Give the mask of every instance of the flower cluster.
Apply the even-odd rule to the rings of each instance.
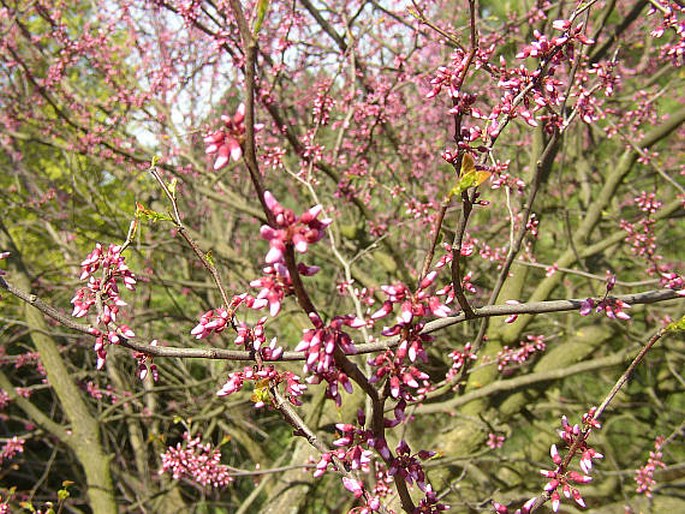
[[[677,294],[681,296],[685,296],[685,279],[677,273],[671,272],[662,272],[661,275],[660,282],[661,286],[676,291]]]
[[[110,402],[113,404],[119,401],[119,397],[115,392],[111,384],[108,384],[104,390],[99,387],[96,383],[92,381],[88,381],[87,383],[80,385],[86,392],[89,396],[97,400],[101,400],[106,397],[108,397]]]
[[[227,381],[217,393],[219,397],[228,396],[243,389],[245,381],[255,382],[255,391],[252,398],[257,408],[263,407],[267,401],[271,402],[269,387],[281,383],[285,383],[285,396],[292,404],[298,406],[302,404],[300,398],[306,389],[306,385],[302,383],[300,377],[288,371],[277,371],[273,365],[269,365],[256,369],[253,367],[246,366],[243,370],[230,373]]]
[[[362,482],[356,479],[344,476],[342,479],[343,484],[346,489],[353,493],[355,498],[359,498],[363,495],[364,491],[364,487]]]
[[[209,443],[202,444],[200,436],[193,438],[186,431],[183,435],[183,442],[179,442],[175,447],[169,447],[165,453],[161,455],[162,465],[159,474],[171,472],[174,479],[185,479],[205,487],[224,488],[234,480],[230,475],[228,466],[221,464],[221,451],[217,448],[212,448]]]
[[[303,254],[308,251],[308,246],[321,240],[325,234],[325,230],[332,222],[330,218],[318,219],[323,210],[322,205],[317,205],[304,212],[301,216],[297,217],[293,211],[282,206],[268,190],[264,194],[264,202],[273,215],[274,219],[274,226],[265,225],[260,228],[261,237],[269,242],[270,249],[265,258],[267,264],[283,263],[286,246],[291,244],[297,252]]]
[[[434,98],[442,91],[443,87],[447,88],[448,92],[451,97],[458,97],[459,93],[469,61],[467,54],[462,49],[456,49],[451,56],[451,61],[449,66],[442,66],[437,69],[434,77],[430,80],[431,90],[426,96],[428,98]]]
[[[489,433],[487,438],[486,444],[489,448],[494,449],[501,448],[505,440],[505,436],[493,433]]]
[[[0,466],[2,466],[4,462],[8,461],[15,457],[18,453],[23,453],[24,449],[24,440],[15,436],[10,439],[5,440],[5,443],[3,447],[0,451]]]
[[[447,355],[453,360],[452,366],[446,375],[446,380],[449,381],[453,380],[464,366],[468,360],[476,360],[477,356],[473,351],[472,343],[466,343],[462,350],[454,350]]]
[[[650,214],[655,214],[662,206],[664,203],[657,199],[655,193],[649,193],[642,191],[639,196],[634,199],[635,203],[641,211]]]
[[[550,454],[556,467],[552,470],[542,470],[540,474],[550,479],[544,488],[550,494],[553,510],[557,512],[561,499],[559,488],[566,498],[572,498],[580,507],[585,507],[585,503],[579,491],[573,484],[581,484],[588,483],[593,479],[589,475],[593,466],[593,459],[602,459],[603,455],[587,445],[587,438],[592,429],[597,429],[601,427],[594,417],[594,408],[583,416],[584,431],[578,424],[571,426],[566,417],[562,416],[562,429],[558,433],[569,449],[575,445],[576,453],[580,454],[579,465],[583,473],[569,470],[565,467],[556,445],[551,445]]]
[[[214,165],[214,170],[218,170],[226,166],[230,159],[237,161],[242,157],[243,152],[242,145],[244,142],[246,129],[244,124],[245,116],[245,104],[241,103],[233,116],[222,115],[220,119],[224,122],[224,127],[205,137],[204,141],[207,146],[205,151],[207,155],[216,155],[216,159]],[[263,128],[263,124],[254,124],[255,131],[259,131]]]
[[[379,479],[372,494],[367,493],[364,506],[350,512],[369,514],[376,511],[380,508],[380,498],[388,495],[387,485],[393,476],[399,476],[410,485],[416,483],[425,494],[413,512],[423,514],[435,514],[449,509],[446,505],[439,503],[437,495],[427,481],[423,467],[419,461],[431,458],[436,453],[429,451],[422,450],[415,454],[411,454],[410,448],[404,440],[400,441],[396,449],[396,457],[391,457],[386,441],[374,439],[371,431],[346,424],[337,424],[338,429],[342,431],[342,436],[334,444],[347,447],[323,455],[316,467],[315,476],[321,476],[331,463],[334,456],[340,459],[344,465],[352,469],[368,472],[370,467],[370,452],[360,445],[374,447],[389,464],[387,472],[382,471],[376,474]],[[362,481],[349,477],[342,477],[343,485],[359,499],[365,491]],[[358,420],[363,426],[363,416],[360,412]]]
[[[654,450],[650,452],[648,462],[636,471],[635,480],[638,486],[636,490],[638,494],[644,494],[647,498],[651,498],[653,493],[653,489],[656,484],[654,477],[654,473],[657,468],[665,468],[666,466],[663,461],[663,454],[662,450],[665,440],[664,436],[658,436],[655,441],[654,446]]]
[[[654,231],[655,220],[646,216],[636,223],[631,223],[625,220],[620,220],[620,228],[627,233],[626,240],[630,245],[632,253],[637,256],[645,258],[649,260],[653,258],[656,252],[656,237]]]
[[[345,325],[354,328],[359,328],[365,325],[363,321],[350,315],[344,316],[337,316],[326,326],[316,313],[310,313],[309,317],[315,328],[304,330],[301,340],[295,349],[305,353],[304,373],[313,373],[306,381],[311,384],[317,384],[323,381],[327,382],[326,396],[334,400],[339,407],[342,401],[339,391],[340,384],[348,393],[352,393],[352,384],[349,378],[342,370],[338,369],[335,359],[335,350],[342,351],[345,355],[356,354],[356,349],[350,336],[341,329]]]
[[[415,293],[404,284],[400,283],[390,286],[380,286],[388,298],[377,311],[370,316],[371,321],[379,320],[391,314],[398,303],[400,307],[395,325],[383,328],[382,333],[385,337],[399,336],[400,342],[394,351],[389,350],[369,360],[369,364],[377,368],[370,380],[373,384],[388,376],[388,391],[392,398],[401,400],[395,412],[398,422],[404,418],[403,412],[407,402],[414,401],[430,389],[427,375],[413,365],[418,360],[427,362],[426,344],[434,339],[429,335],[422,332],[426,323],[422,320],[430,315],[445,317],[449,315],[450,310],[447,304],[453,301],[453,292],[450,285],[434,293],[429,290],[436,280],[438,270],[433,270],[422,279]],[[452,258],[445,254],[439,261],[435,268],[444,267]],[[440,296],[447,296],[446,301],[441,300]]]
[[[630,319],[630,315],[625,312],[625,309],[629,309],[631,306],[621,300],[607,296],[614,288],[616,284],[617,278],[612,272],[606,271],[606,291],[604,297],[598,301],[592,298],[588,298],[581,302],[580,310],[579,312],[581,316],[587,316],[594,310],[597,312],[605,312],[610,319],[616,319],[625,321]]]
[[[346,476],[345,475],[342,479],[343,486],[349,491],[352,492],[355,498],[359,499],[362,503],[358,506],[350,510],[348,514],[370,514],[374,512],[378,512],[381,508],[380,496],[367,493],[365,494],[364,484],[360,480]]]
[[[368,360],[369,364],[377,369],[370,379],[371,383],[379,382],[384,377],[388,376],[388,389],[391,397],[399,401],[400,408],[395,410],[398,421],[404,419],[403,412],[407,402],[414,402],[431,388],[428,375],[406,361],[407,355],[406,340],[401,343],[405,348],[399,348],[394,352],[390,350]],[[415,333],[422,329],[422,325],[415,325],[414,341],[428,340],[428,336],[422,336]],[[421,344],[422,360],[427,360]]]
[[[267,347],[267,344],[264,326],[267,318],[262,316],[253,327],[244,322],[240,322],[236,330],[238,335],[234,341],[236,345],[243,346],[260,354],[263,360],[276,360],[280,358],[283,353],[283,348],[277,345],[277,337],[272,338]]]
[[[126,289],[135,290],[136,278],[125,263],[125,258],[120,254],[121,246],[111,244],[105,254],[101,244],[97,243],[95,248],[81,264],[82,272],[78,280],[88,279],[88,285],[78,290],[71,302],[74,306],[72,316],[79,318],[85,316],[95,303],[98,295],[103,299],[103,311],[99,315],[99,320],[104,324],[115,321],[119,306],[126,305],[119,296],[118,282],[122,282]],[[98,279],[93,274],[102,268],[102,278]]]
[[[202,314],[198,324],[189,332],[197,338],[195,339],[202,339],[207,337],[213,333],[220,333],[229,325],[229,313],[227,309],[223,308],[218,308],[216,309],[211,309]]]
[[[571,457],[580,454],[579,465],[583,473],[568,469],[571,458],[563,459],[555,443],[550,448],[550,455],[555,465],[555,469],[539,471],[543,476],[549,479],[543,490],[548,493],[552,503],[552,511],[557,512],[560,506],[562,494],[566,499],[573,499],[580,507],[586,507],[585,502],[576,485],[589,483],[592,479],[589,475],[593,467],[593,459],[602,459],[603,455],[587,445],[587,439],[592,430],[600,429],[601,425],[595,418],[596,409],[594,407],[582,416],[582,429],[578,424],[571,426],[565,416],[562,417],[562,429],[558,432],[568,449],[575,448],[575,453]],[[534,497],[529,500],[520,508],[516,510],[514,514],[528,514],[539,498]],[[493,502],[493,509],[499,514],[508,514],[510,511],[508,507],[498,502]]]
[[[449,506],[439,502],[439,497],[430,484],[427,484],[425,491],[425,495],[421,500],[413,512],[417,514],[437,514],[449,510]]]
[[[664,203],[657,199],[654,193],[648,193],[643,190],[639,196],[633,199],[637,207],[646,215],[635,223],[629,222],[623,219],[620,222],[620,227],[627,232],[626,240],[630,245],[633,254],[644,258],[649,261],[660,260],[660,257],[656,255],[656,236],[654,230],[656,221],[653,217]]]
[[[685,65],[685,7],[677,2],[661,0],[651,5],[648,15],[660,14],[663,18],[659,24],[650,34],[654,38],[660,38],[668,31],[673,31],[674,35],[671,41],[666,42],[660,49],[660,54],[661,58],[670,60],[673,66],[678,67]]]
[[[414,482],[425,493],[430,490],[430,486],[427,481],[423,467],[419,461],[423,461],[432,458],[436,453],[432,451],[422,450],[415,454],[412,454],[409,445],[402,439],[396,449],[396,456],[392,461],[387,472],[391,476],[399,476],[411,486]]]
[[[257,300],[269,305],[270,315],[275,317],[280,311],[282,302],[285,297],[293,292],[292,279],[290,272],[285,264],[285,253],[287,245],[292,245],[297,252],[303,254],[307,252],[310,244],[314,244],[322,239],[328,226],[333,221],[327,218],[318,219],[323,209],[320,205],[315,206],[297,217],[292,210],[284,208],[268,190],[264,195],[265,204],[272,214],[274,221],[274,226],[263,225],[260,230],[261,237],[269,242],[270,249],[265,258],[267,265],[263,270],[263,276],[251,282],[250,286],[259,289]],[[303,276],[313,276],[321,269],[316,266],[308,266],[303,263],[297,263],[297,272]]]
[[[393,478],[388,474],[386,466],[381,462],[375,461],[375,481],[372,493],[379,498],[385,498],[393,496],[394,492],[391,486],[393,482]]]
[[[519,348],[510,348],[507,346],[497,353],[498,371],[502,371],[513,363],[520,366],[526,362],[533,355],[538,352],[543,352],[546,348],[545,339],[544,335],[526,335],[526,340],[520,342]]]
[[[496,170],[491,183],[491,188],[494,190],[504,187],[509,189],[517,194],[522,195],[525,189],[526,185],[525,181],[519,177],[516,177],[506,172],[508,165],[508,163],[500,168],[503,170],[499,172]]]
[[[369,472],[370,468],[372,453],[368,448],[373,448],[386,460],[390,460],[390,452],[385,440],[376,438],[371,430],[363,428],[365,424],[365,417],[361,408],[357,414],[357,426],[351,424],[339,423],[335,425],[341,435],[333,443],[338,449],[322,454],[314,472],[314,477],[320,477],[326,472],[335,456],[347,469]]]
[[[663,256],[657,252],[657,248],[655,228],[656,222],[654,216],[663,205],[663,202],[657,199],[655,194],[641,191],[640,195],[634,198],[634,202],[640,211],[645,215],[633,224],[623,218],[620,222],[620,226],[627,234],[625,241],[629,243],[633,254],[642,258],[648,263],[647,273],[658,277],[661,286],[676,291],[680,296],[685,296],[685,280],[674,269],[674,264],[665,262]]]
[[[432,294],[429,290],[430,286],[435,282],[438,273],[435,269],[425,276],[414,294],[405,284],[399,283],[391,286],[385,285],[380,287],[388,298],[379,309],[370,316],[373,321],[387,317],[393,310],[395,305],[400,304],[400,312],[397,318],[397,325],[384,329],[383,335],[389,336],[396,335],[404,328],[408,327],[414,322],[414,318],[424,318],[431,314],[437,317],[447,317],[451,312],[448,306],[440,299],[438,294]]]
[[[325,80],[327,81],[321,81],[316,87],[317,92],[312,111],[315,124],[324,126],[328,124],[330,120],[330,112],[336,103],[329,93],[331,85],[331,81]]]
[[[138,362],[138,366],[137,371],[139,379],[143,380],[150,374],[154,382],[157,382],[159,378],[159,372],[152,355],[140,352],[133,352],[133,356]],[[156,347],[158,343],[157,339],[150,341],[150,346]]]
[[[446,242],[441,246],[445,253],[441,256],[434,267],[434,269],[439,270],[452,262],[453,258],[452,244]],[[470,257],[474,252],[478,241],[466,233],[461,245],[460,254],[463,257]],[[447,306],[455,299],[447,293],[446,299],[444,302]],[[436,295],[441,296],[446,294],[446,288],[436,291]]]
[[[592,479],[592,477],[573,471],[569,471],[565,470],[562,464],[563,460],[558,451],[556,445],[552,445],[550,449],[550,454],[556,467],[554,470],[541,470],[542,475],[550,479],[544,488],[550,495],[553,511],[557,512],[559,508],[561,500],[560,488],[566,498],[572,498],[580,507],[585,507],[586,505],[579,490],[572,484],[582,484],[589,483]]]
[[[249,286],[260,289],[257,298],[258,300],[268,303],[270,314],[273,318],[280,312],[282,300],[293,291],[291,277],[288,269],[283,263],[279,262],[263,268],[263,276],[251,282]],[[301,276],[312,276],[318,272],[319,268],[315,266],[308,266],[302,263],[298,263],[297,268]]]
[[[96,328],[91,330],[96,337],[94,348],[97,355],[97,368],[101,369],[106,361],[106,353],[108,344],[118,344],[122,336],[129,339],[135,337],[134,333],[126,324],[116,325],[119,308],[127,304],[119,296],[119,283],[131,291],[135,290],[136,279],[126,264],[119,245],[110,245],[105,252],[101,244],[97,243],[95,248],[81,264],[82,272],[79,279],[83,280],[88,279],[88,284],[77,291],[71,302],[74,306],[72,316],[79,318],[87,315],[92,306],[96,305],[98,313],[96,322],[103,327],[103,331]],[[96,278],[95,273],[100,271],[100,277]]]
[[[2,410],[6,408],[10,403],[10,397],[8,393],[4,390],[0,388],[0,410]]]
[[[530,510],[535,503],[538,498],[535,497],[528,500],[522,507],[515,510],[513,514],[529,514]],[[509,514],[510,512],[508,507],[498,502],[494,501],[493,500],[492,505],[494,509],[497,514]]]
[[[267,304],[267,300],[254,297],[246,293],[233,296],[232,300],[228,309],[224,308],[211,309],[201,315],[199,323],[190,332],[198,339],[202,339],[207,337],[213,333],[221,333],[232,321],[232,314],[241,304],[245,304],[249,309],[259,310],[263,309]]]
[[[630,315],[625,312],[625,309],[632,307],[621,300],[614,298],[606,297],[599,301],[589,298],[581,302],[580,315],[585,316],[589,315],[594,310],[597,312],[605,312],[610,319],[616,319],[625,321],[630,319]]]

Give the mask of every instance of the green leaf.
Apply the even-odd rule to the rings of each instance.
[[[257,36],[261,28],[267,12],[269,5],[269,0],[258,0],[256,7],[257,10],[253,28],[253,35]]]
[[[261,402],[266,403],[270,403],[271,399],[271,396],[269,388],[269,383],[268,379],[264,379],[259,381],[255,383],[255,388],[250,400],[256,403]]]
[[[680,320],[671,323],[666,327],[668,331],[677,332],[685,331],[685,314],[684,316],[680,318]]]
[[[473,171],[461,177],[455,187],[449,193],[450,197],[455,195],[459,195],[463,192],[470,188],[480,186],[490,175],[490,173],[486,171]]]
[[[136,202],[136,210],[135,215],[137,219],[143,219],[155,223],[161,221],[174,221],[170,215],[146,208],[144,205],[139,202]]]
[[[173,199],[176,199],[176,190],[178,182],[178,178],[173,178],[169,183],[167,187],[168,187],[170,193]]]
[[[472,155],[467,153],[463,155],[457,184],[450,190],[449,195],[451,197],[455,195],[461,195],[461,193],[472,187],[477,187],[487,180],[491,176],[491,172],[484,170],[478,170]]]
[[[70,497],[70,493],[65,486],[64,488],[59,490],[57,494],[59,502],[64,502],[66,499]]]

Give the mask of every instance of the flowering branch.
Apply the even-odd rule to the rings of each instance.
[[[566,456],[562,459],[553,444],[552,455],[558,470],[554,472],[547,472],[547,476],[554,479],[546,487],[546,492],[538,497],[527,502],[522,510],[527,514],[534,512],[551,499],[553,503],[553,508],[556,513],[559,507],[559,494],[556,489],[561,483],[569,480],[584,484],[592,479],[588,476],[582,477],[577,473],[568,470],[571,463],[578,452],[582,451],[581,467],[586,474],[592,467],[591,458],[601,458],[602,456],[587,446],[586,442],[593,430],[601,428],[599,421],[604,412],[615,397],[653,346],[667,333],[685,329],[685,317],[677,323],[673,323],[660,329],[652,335],[624,372],[619,378],[599,406],[591,409],[589,413],[583,416],[583,428],[571,427],[564,421],[564,438],[570,444]],[[584,507],[584,502],[577,489],[572,489],[573,495],[576,502]]]
[[[192,358],[220,360],[254,361],[254,352],[213,348],[188,348],[152,346],[134,342],[121,334],[120,345],[155,357],[182,358]],[[474,311],[475,318],[502,317],[525,314],[539,314],[579,310],[587,299],[572,299],[512,304],[485,306]],[[75,321],[35,295],[24,291],[8,282],[0,275],[0,287],[28,304],[33,306],[49,317],[57,321],[67,328],[92,336],[93,327]],[[667,288],[639,293],[611,296],[610,299],[619,300],[628,305],[651,304],[671,300],[684,298],[677,292]],[[422,331],[423,334],[430,334],[448,327],[467,321],[465,313],[434,320],[427,323]],[[396,347],[400,342],[400,337],[388,337],[387,342],[355,344],[357,355],[386,350]],[[277,360],[286,361],[300,361],[306,358],[304,352],[293,352],[285,351]]]

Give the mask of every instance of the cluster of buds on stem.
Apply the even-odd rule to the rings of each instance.
[[[245,119],[245,104],[241,103],[233,116],[222,115],[221,119],[224,124],[223,128],[212,133],[204,138],[204,141],[207,146],[205,151],[207,155],[216,155],[216,159],[214,165],[214,170],[218,170],[226,166],[230,160],[239,161],[243,154],[242,146],[244,142],[246,130],[244,121]],[[263,124],[254,124],[255,133],[263,128]]]
[[[162,465],[158,474],[171,473],[175,480],[184,479],[206,487],[223,488],[233,482],[228,466],[221,464],[221,453],[218,448],[214,448],[208,443],[202,444],[200,435],[193,438],[186,431],[183,435],[183,442],[179,442],[175,447],[169,447],[165,453],[161,455]]]
[[[662,436],[658,436],[654,443],[654,450],[650,451],[649,458],[646,464],[637,470],[635,476],[635,480],[638,486],[636,492],[640,494],[644,494],[647,498],[651,498],[653,493],[653,489],[656,484],[656,480],[654,478],[654,474],[657,468],[665,468],[666,466],[663,460],[663,449],[666,439]]]
[[[267,191],[263,194],[266,206],[272,213],[274,220],[274,226],[263,225],[260,231],[262,238],[269,242],[270,249],[265,258],[266,264],[284,263],[284,253],[287,245],[292,245],[299,254],[307,253],[309,245],[320,241],[325,234],[325,230],[332,222],[330,218],[318,219],[324,208],[319,204],[311,208],[298,217],[293,211],[282,206],[275,198],[271,192]]]
[[[608,296],[615,286],[617,277],[607,270],[606,292],[605,295],[601,300],[597,301],[592,298],[588,298],[581,303],[581,307],[579,312],[581,316],[586,316],[590,314],[593,309],[597,312],[605,312],[610,319],[615,319],[625,321],[630,319],[630,315],[625,312],[625,309],[629,309],[631,306],[621,300],[614,298]]]
[[[304,373],[312,373],[306,380],[311,384],[317,384],[323,381],[327,382],[326,396],[334,400],[339,407],[342,402],[339,386],[349,393],[352,393],[352,384],[347,374],[337,367],[335,355],[336,351],[340,351],[346,355],[356,354],[356,349],[350,336],[341,329],[345,325],[354,328],[364,327],[364,322],[352,316],[337,316],[326,326],[318,315],[310,312],[309,317],[315,328],[304,330],[301,340],[295,349],[305,353]]]
[[[126,325],[116,323],[120,307],[127,304],[119,297],[119,283],[131,292],[135,290],[136,279],[126,264],[125,259],[121,254],[122,247],[118,245],[110,245],[106,251],[99,242],[95,248],[81,264],[82,272],[79,280],[88,280],[87,285],[77,291],[71,302],[74,306],[72,316],[79,318],[87,315],[91,307],[95,305],[98,312],[97,317],[97,323],[104,329],[93,328],[92,332],[96,337],[94,348],[97,355],[97,368],[101,369],[106,362],[107,348],[108,344],[118,344],[123,336],[129,339],[135,337],[134,332]],[[94,275],[100,270],[99,277]]]
[[[221,397],[228,396],[243,389],[246,381],[254,383],[254,392],[252,396],[256,408],[264,407],[267,403],[272,404],[274,399],[271,397],[270,388],[280,383],[285,383],[285,397],[294,405],[298,406],[302,404],[300,398],[306,389],[306,385],[302,383],[300,377],[291,372],[286,371],[280,372],[272,364],[255,369],[254,367],[246,367],[241,371],[230,373],[227,381],[217,393],[217,396]]]

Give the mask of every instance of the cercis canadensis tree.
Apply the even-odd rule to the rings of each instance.
[[[2,294],[0,365],[0,513],[21,507],[45,511],[50,504],[71,512],[409,512],[528,512],[592,507],[594,512],[682,509],[684,379],[682,375],[685,285],[682,248],[685,193],[683,66],[685,62],[685,7],[677,0],[492,1],[128,0],[0,0],[0,166],[0,283]]]

